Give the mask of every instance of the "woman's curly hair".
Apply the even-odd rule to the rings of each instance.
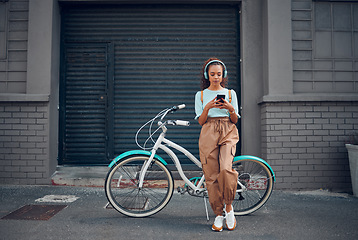
[[[215,60],[222,61],[214,57],[211,58],[209,58],[204,64],[201,71],[201,90],[203,90],[209,87],[210,86],[210,82],[209,79],[205,79],[204,74],[205,66],[211,61]],[[226,75],[225,79],[223,76],[221,84],[222,87],[226,87],[227,85],[228,79]],[[224,67],[221,63],[217,62],[214,62],[210,64],[206,69],[208,71],[210,66],[213,65],[220,65],[222,66],[222,70],[224,73]],[[208,76],[210,75],[207,72]]]

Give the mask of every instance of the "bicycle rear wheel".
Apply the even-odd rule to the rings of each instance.
[[[252,159],[243,159],[233,163],[233,168],[239,173],[238,180],[243,186],[242,188],[239,183],[237,187],[237,192],[234,200],[232,204],[234,209],[235,215],[246,215],[254,212],[261,208],[265,204],[269,198],[272,192],[274,182],[273,181],[273,176],[271,172],[266,165],[259,161]]]
[[[113,166],[107,175],[105,183],[105,191],[108,200],[117,211],[125,215],[132,217],[146,217],[155,214],[164,208],[170,200],[173,194],[174,184],[172,175],[165,165],[159,161],[155,160],[152,162],[145,174],[143,187],[139,189],[139,174],[144,163],[148,161],[149,156],[135,156],[128,158]]]

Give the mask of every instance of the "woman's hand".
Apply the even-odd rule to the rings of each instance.
[[[229,111],[230,115],[230,120],[235,124],[237,123],[238,119],[238,117],[236,113],[235,114],[235,109],[232,104],[224,99],[221,100],[223,101],[218,100],[220,101],[215,101],[217,104],[217,108],[223,109],[227,109]]]
[[[216,100],[215,102],[216,108],[222,109],[226,109],[230,112],[234,112],[235,110],[231,103],[230,103],[224,99],[220,99],[222,100]]]
[[[214,99],[207,103],[205,107],[204,106],[204,111],[206,107],[208,111],[209,110],[212,108],[219,108],[219,106],[220,100],[217,100],[216,97]]]

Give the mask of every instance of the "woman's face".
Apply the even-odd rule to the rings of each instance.
[[[209,78],[210,86],[221,86],[222,79],[223,73],[223,67],[220,65],[210,65],[208,69],[208,74]]]

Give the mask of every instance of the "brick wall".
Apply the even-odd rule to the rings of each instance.
[[[328,189],[335,191],[351,191],[351,184],[347,151],[344,145],[346,136],[354,130],[358,131],[358,102],[290,102],[288,103],[266,103],[261,105],[262,145],[263,158],[266,159],[273,168],[277,176],[277,180],[276,189],[288,189],[292,190],[307,189],[317,189],[321,188]]]
[[[0,184],[49,184],[48,155],[48,103],[1,103],[0,108]]]

